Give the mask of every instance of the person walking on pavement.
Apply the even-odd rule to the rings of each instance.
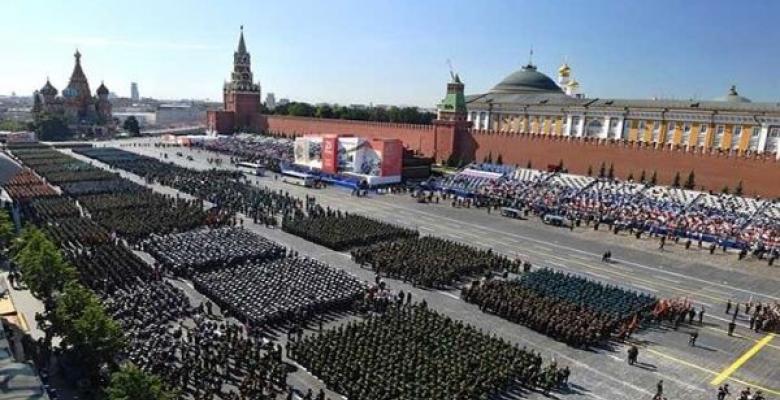
[[[699,334],[698,335],[698,331],[694,331],[690,333],[689,342],[689,346],[694,347]]]
[[[730,395],[729,389],[729,385],[725,384],[724,386],[719,387],[717,397],[718,400],[725,400],[726,396]]]
[[[701,305],[701,307],[700,311],[698,315],[698,319],[699,325],[703,325],[703,318],[705,313],[705,309],[704,305]]]
[[[732,306],[731,298],[727,300],[726,309],[726,314],[729,314]]]
[[[629,365],[633,365],[637,362],[638,354],[638,349],[635,345],[631,345],[628,350],[628,363]]]
[[[733,336],[734,331],[736,326],[736,323],[733,321],[728,324],[728,336]]]

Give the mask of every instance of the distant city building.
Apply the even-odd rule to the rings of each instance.
[[[111,127],[113,123],[112,116],[112,105],[108,98],[110,92],[103,83],[97,88],[95,96],[91,94],[88,81],[84,73],[80,61],[81,55],[78,49],[75,54],[75,64],[68,85],[62,92],[62,96],[58,96],[58,90],[47,80],[45,85],[33,94],[34,102],[32,110],[34,116],[38,116],[44,113],[51,113],[64,115],[70,125],[84,128],[89,126],[106,127]]]
[[[124,110],[122,111],[118,111],[113,113],[113,117],[117,119],[119,126],[123,125],[124,121],[131,116],[135,117],[139,123],[139,127],[144,128],[156,126],[157,114],[155,111],[133,110]]]
[[[254,83],[251,68],[251,58],[245,43],[242,26],[237,50],[234,52],[233,69],[230,82],[226,83],[223,88],[223,110],[212,110],[207,113],[207,130],[211,132],[228,133],[239,131],[261,131],[261,89],[259,84]]]
[[[266,101],[266,108],[270,110],[272,110],[276,108],[276,102],[274,93],[269,93],[267,94]]]
[[[131,82],[131,96],[130,96],[132,101],[137,102],[140,100],[139,92],[137,83],[135,82]]]
[[[167,126],[197,123],[205,118],[205,110],[202,108],[193,106],[192,104],[160,104],[157,109],[154,124],[158,126]]]

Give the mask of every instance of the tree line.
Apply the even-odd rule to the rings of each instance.
[[[35,315],[36,322],[45,335],[40,353],[45,361],[51,353],[52,340],[55,336],[61,338],[60,346],[66,354],[75,355],[84,370],[89,387],[94,388],[101,387],[101,370],[106,367],[113,372],[104,393],[96,390],[95,397],[110,400],[146,399],[155,400],[172,400],[176,395],[166,390],[158,377],[145,373],[131,364],[118,365],[117,361],[120,353],[127,344],[119,325],[107,312],[96,295],[80,283],[78,271],[70,265],[57,247],[42,230],[29,226],[17,233],[9,215],[5,210],[0,210],[0,257],[8,257],[19,271],[18,282],[28,289],[32,295],[43,303],[44,311]]]
[[[304,102],[292,102],[287,104],[278,105],[272,110],[268,109],[264,110],[267,114],[334,119],[369,121],[418,124],[431,124],[436,117],[436,113],[421,110],[417,107],[401,107],[393,106],[387,107],[373,106],[369,107],[345,106],[323,104],[315,106]]]

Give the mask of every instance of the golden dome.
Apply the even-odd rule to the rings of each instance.
[[[567,83],[567,86],[571,88],[575,88],[579,87],[579,83],[575,80],[577,79],[573,79]]]
[[[570,76],[570,74],[571,68],[567,65],[569,64],[565,63],[559,67],[558,72],[560,76],[566,77]]]

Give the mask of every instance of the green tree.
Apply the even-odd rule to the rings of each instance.
[[[613,163],[610,163],[609,168],[607,173],[607,177],[610,179],[613,179],[614,177],[614,167]]]
[[[53,308],[54,294],[62,290],[66,283],[77,278],[77,271],[66,263],[56,246],[39,230],[30,230],[23,238],[23,243],[14,256],[14,261],[19,265],[23,281],[35,297],[43,301],[47,311]]]
[[[684,188],[689,189],[694,189],[695,187],[695,175],[693,170],[691,170],[687,178],[685,183]]]
[[[315,111],[314,107],[307,103],[301,102],[296,102],[290,104],[288,111],[289,115],[293,116],[308,117],[312,117],[315,115]]]
[[[117,355],[125,345],[125,340],[120,327],[105,311],[100,303],[95,303],[80,297],[84,295],[80,293],[72,296],[80,298],[74,300],[74,304],[80,301],[86,301],[87,305],[74,315],[67,314],[71,319],[63,321],[57,321],[65,332],[62,343],[67,350],[72,350],[79,358],[90,381],[96,383],[99,375],[99,371],[103,365],[112,365]]]
[[[640,181],[641,183],[645,183],[646,179],[646,174],[645,170],[642,170],[641,173],[640,177]]]
[[[589,165],[588,168],[587,172],[587,176],[591,177],[593,173],[593,169],[591,165]]]
[[[16,256],[34,236],[41,233],[37,228],[29,226],[25,226],[17,236],[12,240],[11,245],[9,249],[9,254],[12,258]]]
[[[503,165],[503,159],[501,154],[499,153],[497,158],[496,160],[496,164],[501,165]]]
[[[486,156],[485,162],[488,163],[493,163],[493,159],[492,152],[488,152],[490,153]]]
[[[650,184],[652,185],[656,185],[657,183],[657,171],[654,170],[652,175],[650,179]]]
[[[140,126],[139,122],[136,117],[131,115],[132,116],[127,117],[123,123],[123,129],[128,132],[135,136],[140,134]]]
[[[634,177],[633,172],[630,172],[627,178],[628,181],[633,181],[634,179]]]
[[[0,250],[3,250],[10,246],[15,235],[15,228],[10,216],[5,209],[0,209]]]
[[[289,111],[290,103],[286,103],[284,104],[279,104],[275,107],[274,112],[274,114],[281,115],[289,115]]]
[[[734,194],[738,196],[742,196],[743,192],[743,184],[741,180],[740,180],[734,190]]]
[[[673,179],[672,186],[676,188],[679,188],[680,186],[680,181],[681,179],[679,171],[678,173],[677,171]]]
[[[729,194],[730,190],[728,185],[723,185],[725,186],[721,189],[721,193],[725,194]]]
[[[564,163],[562,159],[560,159],[558,164],[557,166],[557,170],[559,171],[563,171],[564,167]]]
[[[87,288],[75,281],[67,282],[61,295],[57,298],[56,305],[49,322],[51,323],[53,333],[60,336],[65,336],[72,335],[73,321],[79,319],[83,314],[84,310],[90,307],[100,305],[98,298]]]
[[[0,131],[9,131],[13,132],[24,131],[29,129],[29,127],[26,123],[14,120],[2,119],[4,120],[0,120]]]
[[[39,140],[54,141],[62,141],[71,139],[73,135],[68,126],[66,119],[61,115],[44,112],[37,116],[36,119],[32,125],[37,135]]]
[[[606,176],[606,167],[604,162],[602,162],[599,169],[599,178],[602,178]]]
[[[107,400],[172,400],[176,398],[176,394],[165,389],[161,381],[157,376],[146,373],[130,363],[122,367],[111,375],[110,383],[106,390]]]
[[[527,163],[526,168],[528,169],[532,169],[532,163],[530,159]]]
[[[315,117],[320,118],[333,118],[334,114],[333,110],[331,106],[326,104],[324,104],[316,107],[315,113]]]

